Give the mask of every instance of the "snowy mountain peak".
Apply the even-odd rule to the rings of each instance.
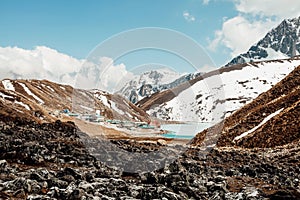
[[[130,81],[126,83],[123,87],[118,93],[123,96],[125,97],[132,102],[135,103],[142,99],[143,98],[161,90],[161,86],[165,84],[169,83],[177,79],[180,75],[179,73],[166,68],[162,68],[160,69],[152,70],[144,72],[139,75],[135,75]]]
[[[144,72],[140,75],[136,75],[133,79],[126,83],[122,89],[118,93],[126,98],[133,103],[136,103],[141,100],[152,95],[153,94],[164,90],[173,88],[200,75],[202,73],[197,73],[181,74],[177,72],[171,70],[167,68],[159,68],[161,69],[152,70]]]
[[[279,59],[283,59],[293,57],[300,54],[300,17],[295,18],[283,20],[277,27],[268,32],[264,38],[260,40],[257,44],[251,46],[248,52],[242,54],[232,59],[226,66],[243,63],[250,62],[265,60]]]
[[[140,84],[146,83],[151,84],[149,83],[157,85],[158,84],[164,84],[172,81],[180,76],[181,75],[177,72],[164,68],[161,69],[148,71],[141,74],[139,78],[139,84]]]

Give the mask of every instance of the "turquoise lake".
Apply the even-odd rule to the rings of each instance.
[[[189,123],[179,124],[165,124],[161,125],[161,129],[169,131],[168,132],[168,133],[161,135],[167,138],[187,139],[191,139],[198,133],[207,128],[208,128],[213,125],[210,123],[205,123],[187,122]]]

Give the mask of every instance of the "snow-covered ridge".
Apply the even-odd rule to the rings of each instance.
[[[4,99],[6,98],[11,99],[15,99],[11,96],[7,95],[0,92],[0,96]]]
[[[210,130],[214,130],[219,129],[215,132],[217,139],[216,143],[218,147],[223,147],[230,146],[248,148],[272,148],[277,147],[285,149],[289,145],[293,146],[299,144],[300,134],[300,126],[299,122],[300,110],[300,102],[299,98],[300,94],[300,64],[297,67],[278,83],[269,90],[261,94],[248,104],[239,109],[220,123],[211,128]],[[198,134],[191,143],[195,145],[200,145],[203,141],[203,134],[207,134],[209,129]],[[295,159],[292,155],[291,158]]]
[[[154,106],[148,110],[148,114],[155,116],[162,119],[181,121],[217,122],[221,120],[246,104],[250,102],[260,94],[266,91],[281,80],[300,64],[300,60],[296,59],[291,59],[287,60],[279,60],[262,62],[249,64],[237,70],[234,67],[230,68],[219,75],[211,76],[197,82],[183,91],[177,96],[171,100],[160,105]]]

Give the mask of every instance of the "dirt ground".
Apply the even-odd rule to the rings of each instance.
[[[129,134],[124,131],[124,132],[103,126],[102,126],[98,124],[91,123],[74,118],[68,118],[68,121],[72,121],[77,125],[80,130],[86,133],[92,137],[95,136],[105,137],[106,138],[112,140],[131,139],[136,141],[147,142],[156,142],[159,140],[163,140],[168,144],[179,144],[183,145],[187,144],[190,140],[182,139],[174,139],[170,138],[160,137],[159,134],[157,136],[153,137],[153,133],[149,134],[149,137],[144,131],[143,129],[143,133],[139,136],[140,135],[133,135]]]

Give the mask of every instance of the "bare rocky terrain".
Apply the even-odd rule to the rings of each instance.
[[[119,168],[104,165],[100,158],[89,153],[89,146],[84,145],[86,140],[96,140],[79,131],[73,123],[63,123],[59,121],[41,124],[27,119],[17,118],[11,118],[1,115],[0,122],[0,199],[300,199],[298,160],[291,160],[293,153],[299,151],[299,146],[290,145],[286,148],[279,148],[273,149],[268,152],[255,149],[225,148],[226,147],[212,149],[194,148],[188,149],[182,153],[173,161],[161,168],[151,172],[141,173],[127,172]],[[127,151],[131,151],[149,153],[161,148],[166,148],[175,153],[181,147],[165,147],[158,144],[143,144],[125,140],[103,141],[99,140],[98,145],[108,142]],[[136,165],[145,165],[145,159]],[[108,153],[111,149],[106,149],[108,156],[113,154]],[[166,155],[161,156],[166,159]]]

